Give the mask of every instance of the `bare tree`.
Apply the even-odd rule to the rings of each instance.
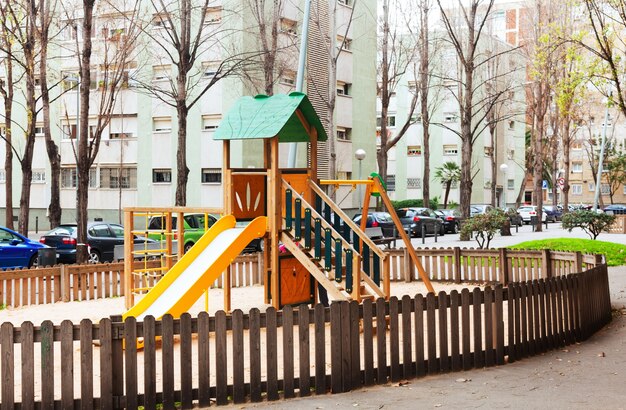
[[[87,227],[88,205],[89,172],[98,154],[103,131],[107,128],[116,107],[116,100],[122,89],[128,86],[129,70],[132,66],[133,53],[139,30],[137,23],[137,16],[141,11],[138,0],[113,4],[106,2],[99,3],[98,11],[95,7],[95,0],[81,0],[80,15],[76,17],[75,10],[68,4],[64,4],[69,27],[73,28],[79,68],[78,78],[79,82],[80,106],[77,115],[80,121],[76,134],[78,138],[77,148],[75,153],[77,166],[77,261],[81,263],[87,261],[86,231]],[[92,38],[94,32],[94,16],[99,12],[107,16],[98,21],[102,28],[94,46]],[[92,71],[94,67],[99,67],[98,92],[92,92]],[[89,123],[90,114],[95,112],[96,116],[95,125]]]
[[[487,23],[491,16],[494,0],[489,0],[484,3],[480,0],[471,0],[467,2],[458,1],[456,9],[446,9],[440,0],[438,4],[448,37],[448,41],[456,55],[459,69],[454,78],[445,78],[446,82],[454,82],[455,86],[449,86],[448,89],[458,102],[460,110],[460,129],[452,128],[444,123],[439,125],[457,134],[461,141],[460,209],[462,217],[469,217],[470,206],[473,182],[473,170],[472,155],[474,143],[478,137],[487,126],[484,120],[493,107],[506,95],[504,91],[497,93],[497,98],[484,98],[485,80],[484,76],[485,65],[501,54],[494,54],[484,53],[481,49],[481,43]],[[501,53],[507,53],[512,50],[508,48]]]
[[[0,94],[2,95],[4,106],[4,134],[2,137],[5,142],[5,160],[4,164],[5,174],[5,226],[10,229],[14,229],[13,220],[13,148],[12,141],[13,117],[12,113],[14,96],[13,44],[12,35],[11,20],[3,19],[0,29],[0,48],[4,54],[3,63],[6,80],[0,78]],[[1,15],[7,15],[7,10],[8,2],[1,2],[0,6],[3,10]]]
[[[392,98],[395,93],[398,83],[403,76],[410,73],[415,75],[414,62],[416,47],[416,40],[408,35],[398,31],[398,26],[410,25],[410,20],[400,18],[402,15],[406,18],[407,14],[402,13],[401,4],[395,0],[382,0],[383,15],[380,24],[380,60],[378,70],[379,75],[378,92],[381,102],[380,147],[377,153],[378,170],[383,180],[387,180],[387,171],[388,153],[401,139],[416,120],[413,114],[417,104],[417,89],[410,90],[412,94],[406,118],[394,136],[388,134],[389,118],[389,108]],[[390,17],[389,9],[391,5],[395,10],[394,16],[401,19],[398,21]]]
[[[226,10],[211,0],[182,0],[178,1],[150,0],[147,12],[150,21],[142,26],[142,33],[149,43],[148,51],[153,57],[153,62],[168,67],[175,66],[175,76],[167,73],[168,80],[157,83],[139,76],[134,79],[141,91],[157,99],[176,110],[177,116],[177,149],[176,162],[177,166],[175,202],[177,206],[185,206],[187,202],[186,194],[189,171],[187,164],[187,121],[188,113],[215,84],[223,78],[241,73],[246,66],[252,64],[261,53],[255,50],[248,52],[227,49],[224,45],[226,37],[236,32],[222,21]],[[209,60],[210,67],[200,67],[203,59]]]

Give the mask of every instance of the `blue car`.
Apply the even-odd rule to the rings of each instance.
[[[5,227],[0,227],[0,269],[15,268],[30,268],[37,265],[38,257],[38,250],[48,246],[32,240],[24,236]]]

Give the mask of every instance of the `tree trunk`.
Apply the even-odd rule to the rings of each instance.
[[[12,62],[11,58],[6,58],[5,63],[7,80],[6,85],[6,90],[3,86],[2,91],[4,103],[5,127],[5,195],[5,226],[10,229],[14,230],[13,215],[13,180],[12,176],[13,168],[12,131],[12,109],[14,94],[13,76],[12,67]]]
[[[541,233],[542,229],[542,215],[543,197],[542,193],[543,171],[543,156],[544,122],[544,115],[537,114],[536,123],[536,129],[534,135],[534,145],[535,153],[533,167],[533,180],[535,199],[535,203],[537,211],[537,222],[535,230]],[[534,98],[543,98],[537,96]]]
[[[430,121],[430,117],[428,109],[428,101],[429,89],[428,85],[429,67],[429,33],[428,20],[429,14],[428,1],[424,1],[420,6],[420,58],[419,75],[420,110],[422,119],[423,155],[423,166],[422,189],[424,207],[430,207],[430,134],[429,129]],[[448,192],[446,192],[446,197],[445,204],[447,205]]]
[[[448,204],[449,194],[451,186],[451,181],[448,180],[446,183],[444,201],[444,209],[446,209]]]
[[[80,78],[80,100],[79,129],[77,135],[78,140],[77,177],[77,242],[76,253],[77,263],[84,263],[88,260],[87,243],[88,199],[89,173],[91,162],[88,149],[89,137],[89,105],[91,74],[90,70],[91,66],[92,43],[90,34],[92,31],[94,0],[83,0],[82,43]]]
[[[51,229],[61,224],[62,210],[60,204],[60,183],[61,161],[59,150],[51,135],[50,106],[50,98],[47,81],[47,56],[48,40],[47,31],[48,8],[45,13],[42,8],[41,14],[42,23],[41,42],[41,51],[39,69],[41,95],[43,114],[43,124],[46,149],[51,169],[49,178],[51,185],[50,190],[51,194],[48,209],[48,217]]]
[[[189,171],[186,160],[186,151],[187,121],[188,109],[186,103],[186,99],[179,99],[177,103],[178,133],[177,162],[177,181],[175,201],[176,206],[187,206],[186,193]],[[184,90],[184,85],[180,88],[178,90]]]
[[[524,196],[527,178],[528,178],[529,174],[528,170],[527,169],[523,175],[523,178],[516,199],[515,205],[516,209],[520,207]]]

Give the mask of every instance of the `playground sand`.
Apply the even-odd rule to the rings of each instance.
[[[30,306],[15,308],[7,308],[0,311],[0,323],[10,322],[16,327],[29,320],[36,326],[40,325],[44,320],[51,320],[56,326],[64,320],[69,320],[76,324],[86,318],[97,324],[100,319],[115,315],[122,315],[125,311],[125,297],[103,299],[75,302],[63,302],[51,304]],[[263,285],[232,288],[232,310],[241,309],[245,314],[254,307],[258,308],[263,312],[271,305],[263,304]],[[391,295],[400,298],[404,295],[414,296],[419,293],[426,295],[427,291],[422,282],[391,282]],[[209,291],[209,313],[212,315],[224,308],[223,289],[214,288]],[[442,291],[449,292],[454,289],[459,291],[465,287],[473,288],[473,286],[456,284],[440,283],[433,283],[436,292]],[[205,309],[205,301],[203,297],[188,311],[193,317]]]

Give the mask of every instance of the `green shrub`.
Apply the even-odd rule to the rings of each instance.
[[[582,229],[589,235],[591,239],[595,240],[602,231],[608,231],[610,227],[615,221],[615,216],[604,213],[597,213],[593,211],[583,210],[580,210],[572,212],[563,215],[562,224],[562,228],[567,229],[570,233],[574,228],[578,227]]]
[[[473,233],[475,239],[480,249],[488,248],[491,241],[495,235],[508,221],[507,215],[501,209],[496,209],[485,214],[480,214],[468,219],[462,224],[461,233],[462,236],[468,237]]]
[[[393,200],[391,201],[394,208],[396,210],[404,208],[417,207],[423,207],[424,205],[423,199],[407,199],[403,200]],[[439,198],[435,197],[430,199],[430,208],[434,210],[438,209],[439,202]]]

